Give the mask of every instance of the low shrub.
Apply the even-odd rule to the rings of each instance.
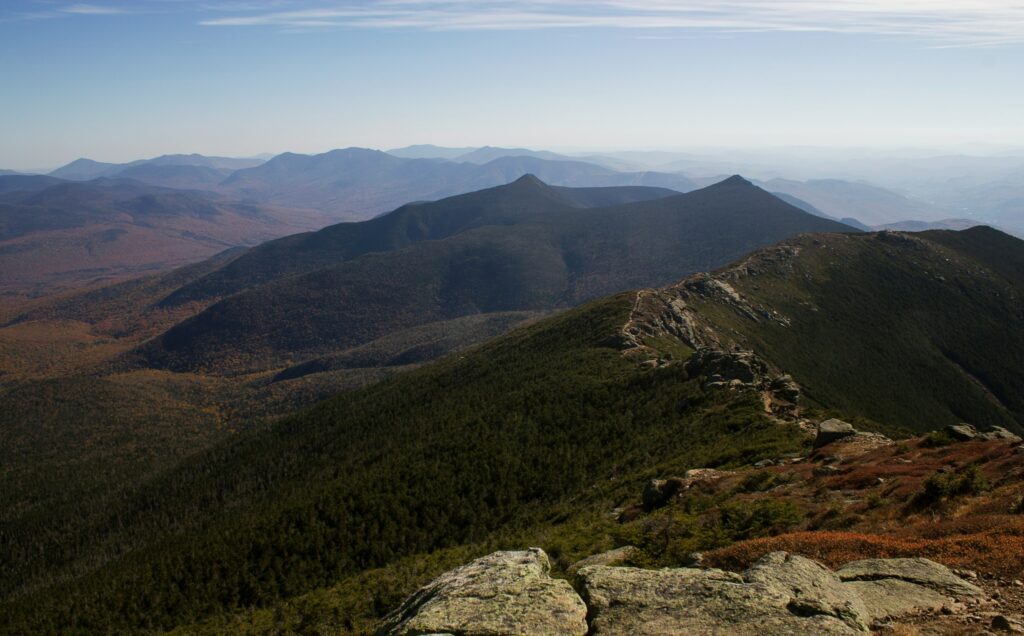
[[[959,472],[937,472],[927,478],[922,484],[922,490],[912,499],[912,505],[919,507],[927,507],[936,505],[948,498],[966,495],[975,495],[987,491],[990,487],[989,482],[981,475],[977,464],[973,464]]]

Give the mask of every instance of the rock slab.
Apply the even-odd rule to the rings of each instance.
[[[711,569],[706,570],[690,568],[651,570],[597,566],[581,569],[580,574],[591,617],[591,635],[630,634],[634,636],[663,636],[686,634],[772,636],[786,634],[848,635],[867,633],[867,613],[859,598],[844,586],[832,572],[809,559],[784,553],[771,553],[742,575]]]
[[[820,423],[818,427],[818,431],[813,445],[815,449],[826,445],[841,439],[854,436],[858,433],[851,424],[837,419],[830,419]]]
[[[410,636],[426,634],[457,634],[461,636],[584,636],[588,629],[586,620],[587,608],[568,582],[549,577],[550,565],[546,554],[539,547],[523,551],[497,552],[445,573],[416,592],[397,609],[385,618],[377,634],[391,636]]]

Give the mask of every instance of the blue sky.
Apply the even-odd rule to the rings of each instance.
[[[844,0],[608,1],[604,2],[479,0],[275,1],[112,0],[88,4],[51,0],[5,0],[0,10],[0,168],[33,169],[59,165],[80,156],[115,162],[173,152],[238,155],[285,151],[312,152],[353,145],[384,148],[415,143],[451,145],[512,145],[570,150],[642,148],[685,149],[697,146],[923,146],[978,142],[1024,144],[1024,3],[999,0]]]

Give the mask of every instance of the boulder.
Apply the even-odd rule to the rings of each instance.
[[[587,557],[575,563],[568,568],[568,574],[574,574],[584,567],[601,565],[606,566],[619,566],[629,564],[632,560],[640,552],[635,546],[625,546]]]
[[[697,350],[687,361],[684,367],[690,377],[704,376],[708,381],[705,388],[716,386],[733,386],[732,381],[738,381],[735,386],[753,386],[765,383],[768,370],[767,364],[751,351],[725,351],[708,348]]]
[[[991,627],[995,630],[1003,632],[1016,633],[1024,633],[1024,621],[1003,615],[997,615],[992,618]]]
[[[587,608],[567,581],[551,578],[549,561],[543,550],[532,548],[525,551],[497,552],[445,573],[419,590],[385,618],[377,635],[409,636],[427,634],[457,634],[461,636],[506,636],[518,635],[583,636],[588,630],[586,619]]]
[[[870,622],[891,620],[927,611],[938,611],[950,604],[950,598],[932,589],[919,585],[898,579],[883,579],[870,581],[851,581],[843,584],[860,597],[866,610]]]
[[[952,439],[959,441],[970,441],[976,439],[978,436],[978,432],[974,426],[966,423],[959,424],[946,426],[944,430]]]
[[[876,581],[890,579],[896,579],[928,588],[946,596],[957,597],[972,596],[982,596],[983,592],[980,588],[968,582],[955,574],[945,566],[924,558],[896,558],[892,559],[867,559],[848,563],[835,572],[842,581]]]
[[[820,423],[818,427],[817,434],[813,446],[816,449],[841,439],[852,437],[858,433],[851,424],[837,419],[830,419]]]
[[[591,617],[591,635],[665,636],[679,634],[703,634],[772,636],[786,634],[848,635],[866,633],[866,611],[857,596],[847,589],[832,572],[808,559],[783,553],[774,553],[763,558],[742,576],[720,570],[684,568],[658,571],[598,566],[583,568],[580,574]]]
[[[1022,441],[1022,438],[1003,427],[997,426],[993,426],[979,436],[980,438],[986,440],[1003,440],[1013,442],[1018,442]]]
[[[744,580],[752,584],[761,584],[780,591],[791,598],[786,607],[791,611],[804,616],[821,615],[834,616],[857,630],[868,631],[869,627],[868,612],[862,600],[850,591],[832,571],[807,558],[780,552],[775,552],[764,556],[744,573]]]
[[[682,477],[671,477],[663,479],[652,479],[646,484],[642,494],[642,503],[645,510],[650,511],[662,507],[678,494],[692,488],[710,484],[724,477],[735,474],[733,471],[725,471],[709,468],[696,468],[687,470]]]
[[[799,401],[801,391],[799,386],[789,374],[775,377],[771,382],[770,388],[776,395],[782,399],[795,404]]]

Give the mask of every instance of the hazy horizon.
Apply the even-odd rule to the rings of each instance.
[[[1024,8],[1012,2],[961,0],[939,6],[918,1],[762,2],[576,2],[569,0],[473,3],[435,0],[195,2],[187,0],[110,1],[91,5],[53,0],[17,0],[0,10],[0,74],[7,96],[0,104],[0,167],[20,170],[52,168],[82,156],[113,163],[171,153],[244,156],[285,151],[312,153],[348,146],[390,148],[423,143],[451,146],[497,145],[559,150],[817,147],[951,147],[966,144],[1024,145]]]

